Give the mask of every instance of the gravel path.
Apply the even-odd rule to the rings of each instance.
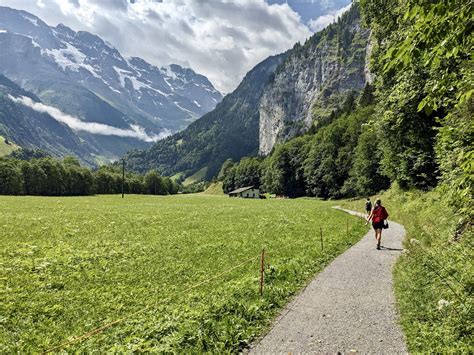
[[[373,230],[369,231],[362,240],[338,257],[309,284],[306,289],[287,306],[275,323],[271,331],[250,349],[250,353],[333,353],[407,353],[404,337],[398,324],[392,285],[392,267],[401,252],[402,246],[401,242],[405,234],[404,227],[390,220],[390,228],[382,232],[382,250],[377,250]],[[356,212],[343,210],[354,215],[362,215]]]

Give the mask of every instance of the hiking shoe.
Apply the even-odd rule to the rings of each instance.
[[[376,248],[377,250],[381,250],[381,248],[378,244]]]

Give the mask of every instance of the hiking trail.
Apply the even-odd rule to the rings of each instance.
[[[402,225],[390,221],[388,229],[382,231],[382,250],[376,250],[376,242],[372,228],[360,241],[335,259],[309,283],[307,287],[285,307],[268,333],[250,348],[249,353],[356,353],[407,353],[404,336],[398,323],[393,287],[392,268],[402,249],[402,241],[406,232]],[[350,214],[365,217],[360,213],[335,207]]]

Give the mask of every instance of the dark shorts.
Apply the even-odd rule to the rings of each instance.
[[[372,227],[373,225],[374,230],[377,229],[383,229],[384,227],[384,221],[381,221],[376,223],[372,222]]]

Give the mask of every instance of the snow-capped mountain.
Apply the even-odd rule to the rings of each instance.
[[[85,31],[76,32],[61,24],[55,27],[49,26],[37,17],[27,12],[0,6],[0,74],[4,75],[22,87],[38,96],[42,102],[85,121],[99,123],[123,129],[138,127],[152,137],[159,137],[183,129],[190,123],[215,107],[222,97],[206,77],[196,73],[191,69],[172,64],[166,67],[156,67],[137,57],[124,58],[117,49],[97,36]],[[116,151],[118,155],[125,149],[133,148],[133,142],[129,143]],[[95,136],[95,141],[101,137]]]

